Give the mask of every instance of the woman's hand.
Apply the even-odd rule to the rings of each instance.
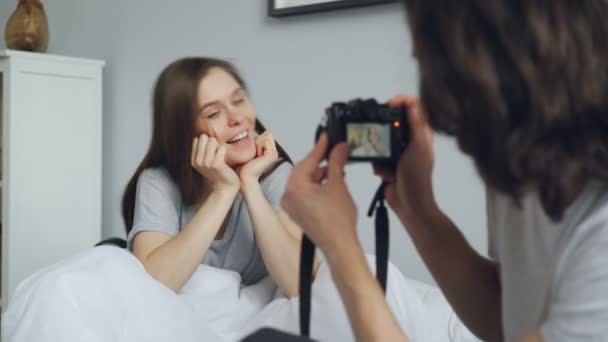
[[[220,145],[216,138],[210,137],[203,133],[202,135],[193,139],[191,161],[192,167],[196,169],[207,181],[210,187],[210,192],[218,192],[227,191],[236,193],[239,189],[239,179],[235,171],[225,163],[226,149],[225,145]]]
[[[238,171],[241,184],[249,184],[258,183],[260,176],[269,168],[277,162],[278,158],[278,153],[276,147],[275,141],[270,131],[266,131],[255,139],[256,149],[256,157],[242,166]]]
[[[344,178],[344,165],[349,156],[349,148],[347,143],[340,143],[334,147],[329,158],[328,167],[323,167],[319,165],[323,159],[328,146],[327,134],[323,134],[314,148],[307,157],[295,166],[289,178],[281,204],[290,217],[299,225],[309,238],[315,242],[324,252],[331,252],[341,249],[336,247],[340,244],[357,244],[356,230],[357,216],[356,206],[347,188]]]
[[[433,131],[427,121],[421,105],[417,98],[404,95],[399,95],[388,102],[390,107],[403,107],[407,109],[410,134],[410,141],[408,146],[401,156],[396,170],[374,165],[374,172],[388,183],[385,190],[385,197],[390,206],[399,216],[404,224],[416,220],[419,216],[429,214],[429,211],[435,210],[437,206],[433,195],[432,174],[434,162],[433,141]]]

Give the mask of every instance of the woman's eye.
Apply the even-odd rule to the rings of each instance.
[[[234,100],[234,103],[237,105],[241,104],[245,102],[245,99],[244,98],[241,98]]]
[[[206,117],[209,118],[213,118],[217,116],[218,114],[219,116],[219,112],[214,112],[210,114]]]

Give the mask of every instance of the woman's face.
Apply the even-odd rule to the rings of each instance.
[[[227,150],[225,161],[228,166],[236,167],[246,163],[256,156],[256,149],[254,140],[255,124],[255,111],[244,89],[229,73],[220,68],[212,68],[200,82],[198,89],[198,114],[195,120],[195,132],[197,136],[204,133],[217,139],[220,144],[226,144]]]
[[[368,140],[373,143],[377,143],[379,139],[378,132],[376,128],[374,127],[369,127],[368,132]]]

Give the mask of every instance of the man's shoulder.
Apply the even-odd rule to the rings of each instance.
[[[573,215],[574,223],[568,237],[575,246],[579,248],[589,248],[592,246],[603,246],[604,253],[608,256],[608,183],[604,182],[592,182],[577,201],[579,205],[568,209],[568,215]]]

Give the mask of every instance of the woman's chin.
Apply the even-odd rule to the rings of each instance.
[[[241,153],[237,155],[232,155],[228,156],[226,161],[227,165],[231,167],[232,168],[237,168],[245,164],[255,158],[255,151],[252,151],[252,153]]]

